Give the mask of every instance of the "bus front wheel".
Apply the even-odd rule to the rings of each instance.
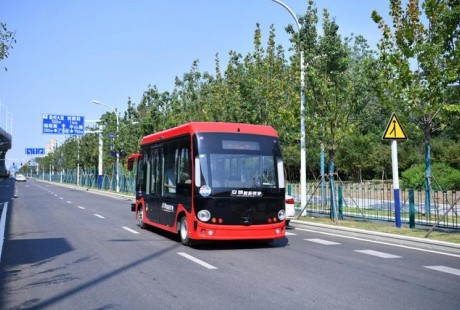
[[[186,218],[186,216],[182,216],[180,220],[180,228],[179,233],[181,241],[183,245],[189,246],[191,245],[191,241],[189,237],[188,226]]]

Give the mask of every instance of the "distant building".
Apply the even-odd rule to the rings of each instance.
[[[57,139],[53,139],[49,141],[46,146],[45,149],[46,154],[48,154],[54,151],[57,147]]]

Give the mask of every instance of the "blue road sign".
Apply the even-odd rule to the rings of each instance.
[[[26,155],[45,155],[45,149],[43,148],[26,148],[25,151]]]
[[[84,116],[72,116],[66,115],[46,114],[42,114],[42,134],[54,134],[77,135],[84,135]]]

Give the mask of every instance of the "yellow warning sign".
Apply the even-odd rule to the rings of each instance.
[[[405,132],[397,118],[395,113],[393,112],[389,122],[388,123],[385,131],[382,138],[384,140],[407,140],[407,136]]]

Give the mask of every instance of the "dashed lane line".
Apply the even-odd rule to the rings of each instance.
[[[134,234],[141,234],[139,232],[132,229],[128,227],[125,226],[121,227],[129,232],[133,233]]]
[[[205,262],[186,253],[182,252],[178,252],[177,254],[198,264],[208,269],[213,270],[217,269],[218,268]]]
[[[99,217],[97,218],[105,219],[105,217],[101,215],[98,214],[94,214],[94,216]]]

